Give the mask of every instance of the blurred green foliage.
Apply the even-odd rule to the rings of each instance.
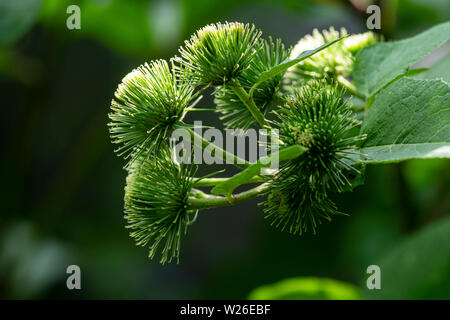
[[[268,35],[280,37],[290,46],[313,28],[345,27],[352,33],[365,31],[365,15],[344,1],[280,0],[248,1],[170,0],[166,1],[86,0],[76,1],[81,9],[81,30],[67,30],[66,25],[68,0],[19,1],[3,0],[0,4],[0,85],[2,96],[2,124],[1,191],[2,211],[0,218],[0,298],[59,298],[148,299],[245,298],[255,287],[289,278],[304,277],[333,278],[364,287],[367,265],[380,263],[382,271],[382,291],[364,292],[363,298],[449,298],[448,245],[450,238],[448,215],[450,211],[450,167],[448,161],[412,161],[400,165],[368,166],[365,184],[354,191],[335,198],[339,207],[351,214],[323,226],[318,235],[293,236],[270,228],[253,202],[234,207],[214,210],[192,226],[190,237],[183,239],[181,264],[162,267],[146,258],[145,249],[136,248],[124,227],[123,209],[124,164],[114,155],[106,127],[110,101],[117,85],[125,74],[143,62],[156,58],[168,58],[174,55],[179,45],[198,28],[210,22],[236,20],[254,23]],[[389,12],[391,30],[381,30],[390,38],[403,38],[450,19],[448,0],[398,0],[395,11]],[[82,291],[68,291],[65,286],[65,270],[68,264],[78,264],[82,271]],[[448,76],[448,55],[441,63],[416,77]],[[198,120],[217,125],[217,119],[196,114]]]
[[[397,34],[399,32],[411,34],[415,33],[417,29],[423,30],[425,25],[429,27],[439,23],[450,19],[450,7],[447,0],[398,0],[396,23]]]
[[[402,241],[397,245],[380,260],[379,265],[382,272],[382,282],[381,286],[382,290],[365,290],[364,297],[368,299],[440,299],[450,297],[450,244],[449,240],[450,230],[450,218],[446,217],[427,226],[422,230]]]
[[[18,40],[34,25],[39,15],[39,9],[41,4],[41,0],[25,0],[21,1],[9,0],[4,0],[0,2],[0,47],[14,44]]]
[[[36,233],[32,224],[23,221],[8,226],[8,230],[2,235],[0,251],[0,281],[9,283],[10,297],[23,299],[35,297],[41,291],[53,283],[64,279],[65,269],[68,265],[71,253],[70,248],[64,245],[60,241],[53,239],[47,239],[40,236]]]

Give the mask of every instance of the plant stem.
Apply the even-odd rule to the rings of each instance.
[[[186,108],[185,111],[216,111],[216,109],[214,108]]]
[[[365,111],[366,107],[366,105],[351,105],[351,110],[355,113],[357,113]]]
[[[260,125],[263,129],[266,125],[266,121],[264,115],[256,105],[253,99],[248,94],[244,88],[242,87],[237,79],[233,79],[230,85],[230,86],[234,92],[244,104],[250,112],[254,118]]]
[[[267,168],[274,164],[278,165],[280,161],[283,161],[297,158],[307,150],[307,149],[299,145],[293,145],[280,150],[269,155],[261,158],[255,163],[250,166],[222,183],[215,186],[211,191],[211,193],[216,194],[220,194],[224,195],[228,197],[232,195],[233,190],[241,185],[246,183],[254,177],[260,175],[262,168]]]
[[[218,184],[226,181],[231,178],[207,178],[203,179],[197,178],[194,181],[194,186],[199,187],[205,187],[214,186]],[[259,176],[255,176],[248,180],[247,179],[247,183],[262,182],[266,180]]]
[[[343,76],[338,76],[337,79],[338,83],[343,87],[351,94],[355,96],[364,100],[367,98],[362,94],[363,93],[358,92],[355,86]]]
[[[203,196],[199,198],[195,197],[189,197],[188,203],[189,209],[193,210],[214,208],[233,205],[257,197],[262,196],[264,191],[266,191],[269,186],[267,182],[256,187],[251,189],[232,196],[233,197],[228,198],[220,196],[215,196],[207,194],[203,194]]]
[[[193,130],[189,128],[185,128],[191,135],[194,139],[194,143],[195,143],[195,139],[199,139],[200,140],[202,144],[202,148],[204,148],[208,146],[212,146],[214,151],[215,156],[218,156],[222,158],[225,163],[227,163],[227,160],[233,160],[233,165],[241,169],[244,169],[250,165],[251,164],[244,159],[240,158],[233,154],[229,152],[224,150],[213,143],[205,139],[200,135]]]
[[[368,98],[366,102],[366,106],[365,110],[366,114],[367,112],[370,108],[374,100],[374,97],[372,96]]]

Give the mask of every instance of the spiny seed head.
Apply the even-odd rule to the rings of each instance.
[[[165,60],[159,60],[142,65],[125,76],[115,93],[115,98],[111,103],[111,112],[108,117],[112,120],[109,124],[111,137],[113,143],[119,144],[118,153],[126,158],[133,154],[133,159],[139,154],[143,153],[149,155],[157,151],[170,135],[175,124],[183,118],[186,108],[192,99],[193,87],[182,81],[177,80],[173,72]]]
[[[256,52],[251,62],[249,67],[242,72],[238,79],[242,87],[247,91],[256,83],[261,73],[266,71],[279,64],[287,58],[288,52],[280,39],[274,41],[270,36],[268,40],[261,40],[259,44],[256,48]],[[254,124],[255,120],[248,109],[229,86],[224,86],[217,89],[215,93],[215,102],[217,106],[217,111],[224,115],[220,118],[226,121],[225,124],[228,128],[240,128],[245,130],[249,128]],[[253,95],[255,103],[263,113],[267,113],[271,106],[277,103],[277,94],[283,75],[284,74],[280,73],[259,85]]]
[[[310,229],[315,235],[318,225],[325,220],[330,221],[332,216],[339,213],[335,205],[328,197],[325,186],[312,183],[308,178],[296,173],[286,173],[281,171],[279,175],[271,182],[267,200],[263,202],[265,217],[271,225],[284,231],[287,231],[293,234],[302,234]]]
[[[347,37],[342,41],[340,41],[291,67],[286,74],[284,83],[287,91],[292,86],[297,86],[301,83],[310,79],[324,78],[330,80],[338,76],[348,76],[352,71],[355,55],[364,47],[373,43],[377,40],[375,34],[371,32],[366,33],[354,35]],[[290,58],[295,58],[303,52],[309,50],[316,48],[326,43],[348,35],[346,29],[342,28],[338,31],[331,27],[327,30],[320,32],[315,28],[311,35],[307,35],[300,40],[291,51]]]
[[[191,222],[189,215],[191,214],[188,209],[188,198],[193,186],[193,178],[194,173],[192,167],[179,166],[173,163],[167,156],[152,159],[138,158],[129,169],[125,191],[125,218],[127,222],[127,228],[131,229],[130,235],[135,239],[137,245],[150,248],[149,257],[153,258],[161,245],[161,263],[171,262],[175,258],[178,263],[179,258],[181,237],[186,231]]]
[[[292,145],[299,144],[309,149],[298,159],[288,161],[282,165],[285,171],[302,172],[303,175],[308,176],[310,181],[318,184],[331,185],[335,190],[340,191],[350,184],[343,171],[357,171],[352,165],[353,154],[357,154],[356,147],[364,137],[352,135],[352,130],[358,123],[353,117],[350,109],[344,100],[343,91],[336,86],[330,86],[323,82],[313,81],[299,90],[294,91],[293,96],[287,99],[286,105],[280,108],[276,113],[278,117],[276,123],[278,127],[281,141],[286,145]]]
[[[236,78],[249,66],[255,51],[254,49],[258,42],[261,32],[252,25],[235,22],[226,22],[209,25],[197,31],[179,50],[181,57],[176,58],[178,71],[184,77],[196,85],[223,85],[232,79]]]
[[[351,112],[344,100],[342,91],[335,86],[325,82],[311,81],[299,90],[295,90],[292,96],[288,98],[285,105],[275,112],[278,119],[273,123],[279,128],[279,138],[284,145],[301,145],[309,149],[298,158],[284,162],[275,178],[271,181],[267,199],[263,204],[266,217],[272,225],[295,234],[301,234],[311,229],[315,234],[318,224],[325,220],[331,220],[332,215],[341,214],[329,196],[330,191],[342,191],[351,184],[345,176],[348,171],[357,171],[353,166],[356,145],[361,141],[362,137],[352,135],[351,131],[357,123],[353,120]]]

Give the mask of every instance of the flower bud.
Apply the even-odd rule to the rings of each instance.
[[[250,64],[255,51],[261,32],[252,25],[235,22],[231,23],[227,22],[224,24],[219,23],[209,25],[197,31],[179,50],[181,56],[175,60],[179,62],[178,68],[179,72],[187,79],[196,85],[222,85],[233,79],[237,78]]]

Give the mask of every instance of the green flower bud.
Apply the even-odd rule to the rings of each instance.
[[[324,78],[330,81],[339,76],[347,76],[352,72],[355,55],[365,46],[375,43],[377,39],[374,33],[370,32],[350,36],[340,41],[291,67],[286,74],[285,82],[286,90],[293,86],[298,86],[298,84],[312,79]],[[294,58],[301,54],[302,52],[316,48],[326,43],[348,35],[346,28],[341,28],[339,32],[330,26],[329,30],[324,30],[320,33],[316,28],[311,35],[307,35],[300,40],[291,51],[290,58]]]
[[[267,201],[263,202],[265,217],[272,226],[291,233],[300,235],[310,230],[315,234],[318,226],[325,220],[330,221],[332,216],[339,213],[334,203],[329,199],[326,189],[323,185],[317,185],[308,180],[308,178],[298,173],[287,173],[282,171],[271,183],[268,193]]]
[[[305,154],[298,159],[287,161],[284,165],[284,170],[293,170],[309,177],[310,181],[332,187],[337,191],[341,191],[350,184],[344,172],[349,171],[358,172],[352,165],[353,160],[358,153],[356,147],[364,137],[352,135],[352,129],[359,123],[353,118],[352,113],[343,96],[344,92],[336,86],[330,86],[322,82],[312,81],[298,90],[294,91],[294,95],[286,101],[286,105],[277,111],[278,119],[275,123],[278,127],[281,141],[287,145],[299,144],[309,149]]]
[[[238,79],[242,87],[247,91],[256,83],[261,73],[271,69],[274,66],[279,64],[287,58],[288,52],[279,38],[274,42],[270,36],[268,40],[262,40],[259,45],[249,67],[241,73]],[[215,91],[215,101],[218,111],[224,115],[220,118],[226,121],[225,124],[228,128],[234,128],[249,129],[256,121],[248,109],[229,86],[224,86]],[[273,105],[278,104],[277,94],[283,74],[281,73],[260,84],[253,94],[253,99],[264,115]]]
[[[184,82],[177,79],[165,60],[157,60],[135,69],[124,78],[115,93],[115,99],[111,103],[112,113],[108,114],[111,121],[109,125],[112,142],[120,145],[118,149],[119,155],[125,155],[127,159],[133,153],[133,158],[142,153],[149,155],[159,150],[171,134],[176,123],[182,119],[185,113],[185,109],[192,100],[193,87]]]
[[[161,245],[161,263],[171,262],[175,258],[178,263],[179,259],[181,236],[186,233],[187,227],[191,224],[190,213],[188,209],[188,198],[192,189],[194,173],[192,167],[178,166],[166,156],[153,159],[138,158],[129,169],[125,191],[125,218],[127,222],[127,228],[131,229],[130,235],[135,239],[137,245],[150,248],[149,257],[153,258]]]
[[[222,85],[233,79],[237,78],[250,64],[255,51],[261,32],[252,25],[235,22],[230,23],[226,22],[225,24],[218,23],[209,25],[201,29],[191,37],[189,41],[185,41],[185,46],[178,49],[182,58],[177,58],[179,71],[183,76],[196,85]]]
[[[348,106],[344,100],[342,91],[336,86],[330,86],[324,82],[312,81],[293,94],[276,113],[278,119],[273,123],[278,127],[280,140],[285,145],[301,145],[309,149],[298,158],[282,163],[278,174],[270,184],[268,200],[264,202],[266,217],[270,220],[272,225],[295,234],[301,234],[309,229],[315,233],[318,225],[324,220],[330,220],[333,215],[340,214],[328,194],[331,190],[341,192],[352,185],[346,176],[350,173],[359,173],[354,166],[356,157],[360,155],[356,149],[364,137],[353,134],[353,128],[357,125]]]

